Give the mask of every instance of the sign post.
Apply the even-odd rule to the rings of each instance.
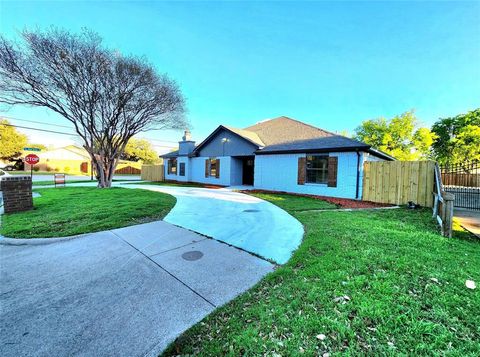
[[[38,156],[34,154],[30,154],[26,156],[24,160],[26,163],[30,165],[31,169],[31,178],[33,182],[33,165],[37,164],[39,161],[40,160]]]

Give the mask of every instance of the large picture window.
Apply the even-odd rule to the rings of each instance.
[[[306,157],[306,183],[328,184],[328,156],[322,155],[310,155]]]
[[[176,175],[177,173],[177,159],[175,158],[170,158],[168,161],[168,174]]]

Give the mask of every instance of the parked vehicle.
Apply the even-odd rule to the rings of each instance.
[[[1,169],[5,171],[9,171],[24,170],[25,165],[22,159],[16,159],[14,160],[10,160],[11,164],[7,164],[2,167],[1,165],[0,167]]]

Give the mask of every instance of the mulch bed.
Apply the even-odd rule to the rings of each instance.
[[[240,192],[242,192],[247,194],[250,193],[281,194],[287,194],[297,196],[310,198],[322,200],[336,205],[340,208],[350,208],[352,209],[390,207],[395,205],[365,201],[349,199],[324,196],[304,194],[291,193],[282,191],[254,190],[245,190]]]

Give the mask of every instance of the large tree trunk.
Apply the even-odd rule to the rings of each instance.
[[[118,158],[111,158],[98,155],[94,155],[93,163],[96,171],[96,176],[98,183],[97,188],[107,188],[111,187],[114,173],[118,162]]]

